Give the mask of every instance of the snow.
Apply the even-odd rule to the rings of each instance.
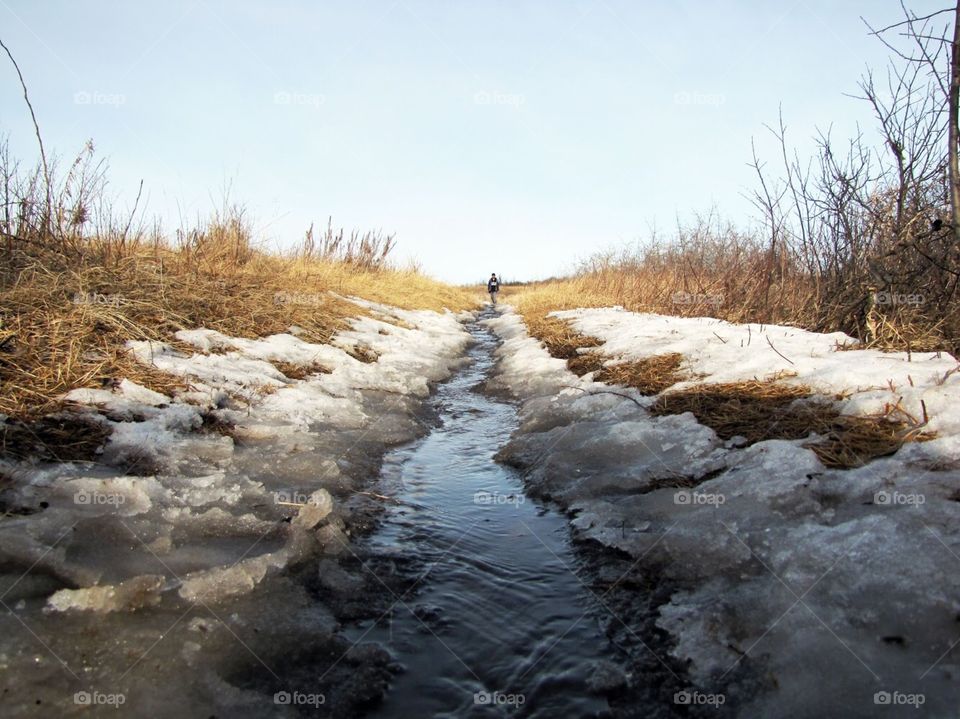
[[[864,414],[881,411],[885,404],[895,405],[899,399],[903,408],[917,419],[924,416],[920,401],[924,400],[931,418],[930,430],[960,434],[960,411],[953,410],[960,399],[960,371],[943,378],[958,367],[958,361],[947,353],[905,353],[865,349],[838,351],[837,347],[856,345],[856,340],[842,333],[820,334],[782,325],[735,324],[711,318],[687,318],[628,312],[620,308],[569,310],[552,314],[569,321],[576,331],[602,339],[605,354],[629,360],[676,352],[684,355],[683,369],[696,378],[678,384],[675,389],[702,381],[714,383],[733,382],[785,373],[793,375],[782,380],[788,384],[806,385],[821,395],[852,394],[844,409],[849,414]]]
[[[4,541],[0,556],[8,564],[41,570],[67,584],[47,598],[48,612],[115,612],[155,605],[174,591],[187,602],[221,602],[250,592],[267,576],[312,554],[339,553],[346,538],[339,518],[342,504],[377,468],[368,463],[390,443],[408,440],[423,430],[413,414],[433,383],[445,378],[457,366],[470,335],[462,328],[463,317],[448,312],[406,311],[356,299],[358,305],[376,317],[358,317],[329,344],[310,343],[290,332],[257,339],[231,337],[206,327],[180,331],[175,338],[194,353],[161,342],[131,341],[128,346],[137,359],[183,379],[190,388],[170,397],[123,378],[111,389],[78,389],[65,396],[72,404],[86,407],[113,430],[97,465],[10,466],[21,480],[4,494],[10,505],[46,508],[0,526],[16,540]],[[273,361],[325,369],[298,380],[285,377]],[[234,425],[230,435],[200,432],[208,415]],[[377,356],[374,362],[361,362],[347,351],[361,346]],[[136,571],[137,563],[149,565],[149,574]]]
[[[497,459],[521,468],[529,492],[553,499],[572,513],[576,533],[631,555],[638,566],[669,587],[657,619],[696,685],[704,689],[744,682],[742,716],[790,716],[875,715],[874,691],[923,692],[928,713],[945,716],[956,709],[959,668],[949,650],[960,638],[960,371],[947,354],[837,350],[852,338],[782,326],[736,325],[708,318],[674,318],[607,308],[556,312],[582,333],[598,337],[613,362],[679,351],[692,382],[716,383],[778,376],[782,382],[808,386],[848,414],[865,415],[898,405],[918,419],[926,412],[936,437],[852,470],[827,469],[802,441],[771,440],[750,445],[722,440],[690,414],[654,417],[647,410],[655,399],[574,376],[527,334],[519,315],[503,307],[487,324],[503,339],[490,389],[513,394],[520,401],[519,428]],[[317,606],[278,574],[309,557],[333,557],[349,550],[348,499],[377,472],[383,448],[424,432],[416,413],[431,387],[458,366],[469,336],[460,325],[467,315],[403,310],[357,300],[366,312],[326,345],[307,342],[297,330],[258,339],[231,337],[205,327],[178,332],[178,344],[130,342],[135,357],[182,378],[189,389],[170,397],[123,379],[112,389],[78,389],[67,396],[114,429],[99,463],[3,466],[18,481],[2,492],[5,504],[36,511],[3,518],[0,558],[6,573],[4,600],[44,640],[79,664],[98,651],[97,624],[69,625],[85,617],[145,617],[146,624],[110,624],[110,641],[138,656],[152,647],[186,608],[259,598],[245,614],[233,613],[225,620],[238,627],[252,616],[297,624],[296,606]],[[20,676],[37,676],[29,649],[4,655],[4,668]],[[328,369],[297,381],[281,374],[274,361]],[[150,658],[192,656],[193,645],[167,648],[161,643]],[[210,416],[234,425],[228,436],[200,431]],[[43,613],[70,627],[69,644],[58,643]],[[320,581],[341,588],[345,582],[328,565]],[[362,349],[377,360],[364,363],[351,355]]]
[[[847,414],[865,415],[898,405],[920,420],[925,406],[934,441],[908,444],[897,453],[852,470],[827,469],[802,441],[769,440],[744,447],[735,441],[724,442],[689,414],[655,417],[646,410],[654,400],[625,387],[614,389],[576,376],[527,335],[521,319],[509,308],[487,323],[503,339],[494,386],[521,399],[520,428],[497,458],[521,468],[529,491],[550,497],[575,514],[573,524],[578,534],[626,552],[675,590],[659,609],[658,626],[672,635],[676,657],[689,662],[690,677],[705,691],[720,687],[735,694],[742,675],[752,676],[740,696],[755,696],[740,710],[744,716],[833,715],[839,705],[848,716],[875,716],[874,692],[924,693],[926,710],[940,716],[956,710],[958,668],[948,651],[960,638],[956,617],[960,611],[960,380],[957,360],[948,354],[837,350],[855,342],[841,333],[819,334],[785,326],[737,325],[709,318],[681,318],[629,312],[617,307],[554,312],[583,334],[597,337],[611,362],[679,351],[690,379],[674,386],[779,377],[781,382],[807,386]]]

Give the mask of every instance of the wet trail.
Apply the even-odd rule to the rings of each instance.
[[[434,400],[443,424],[422,440],[392,451],[385,459],[381,491],[403,502],[387,510],[379,530],[363,540],[362,555],[413,555],[421,569],[413,591],[398,595],[383,585],[393,607],[379,622],[367,621],[348,626],[346,632],[352,641],[376,641],[388,648],[402,668],[383,702],[370,713],[372,717],[591,716],[607,708],[606,699],[591,692],[586,682],[600,660],[614,660],[614,650],[600,630],[590,592],[573,573],[577,568],[566,517],[523,496],[521,478],[515,470],[494,463],[493,455],[508,439],[517,422],[514,405],[482,393],[480,386],[492,371],[497,341],[489,331],[475,322],[469,328],[475,340],[468,353],[471,363],[439,388]]]

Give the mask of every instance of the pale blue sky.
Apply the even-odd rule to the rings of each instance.
[[[0,0],[0,34],[21,64],[48,148],[73,156],[89,137],[111,166],[112,190],[129,204],[142,177],[151,213],[162,216],[169,230],[218,204],[227,182],[272,246],[290,246],[312,221],[396,232],[399,258],[415,257],[430,274],[452,281],[482,280],[495,270],[505,278],[531,279],[559,273],[595,250],[635,239],[713,205],[734,219],[746,219],[751,136],[775,158],[762,124],[775,122],[780,103],[794,139],[806,147],[815,127],[832,125],[841,136],[870,117],[864,104],[850,97],[865,66],[883,67],[887,52],[862,24],[861,15],[879,26],[900,18],[897,0],[701,1],[645,2],[623,0],[466,2],[409,0],[361,2],[169,0],[154,3],[86,0]],[[4,57],[0,67],[0,127],[18,156],[33,161],[37,150],[14,72]],[[942,6],[942,0],[908,2],[919,14]]]

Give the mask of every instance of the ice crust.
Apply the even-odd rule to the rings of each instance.
[[[626,552],[673,591],[659,610],[658,625],[672,635],[676,657],[689,662],[690,678],[705,691],[722,689],[740,700],[740,716],[834,716],[842,706],[844,716],[952,715],[960,699],[959,666],[951,651],[960,634],[960,372],[947,376],[958,362],[947,354],[836,350],[855,341],[841,333],[819,334],[784,326],[736,325],[708,318],[680,318],[628,312],[619,307],[555,312],[580,332],[603,340],[602,353],[631,360],[674,351],[684,355],[684,368],[704,382],[728,382],[791,373],[781,381],[806,384],[829,399],[842,395],[841,412],[864,415],[897,404],[920,418],[924,401],[937,440],[907,445],[896,454],[852,470],[827,469],[801,441],[770,440],[742,448],[718,438],[689,414],[656,418],[645,410],[653,400],[625,388],[615,388],[635,401],[604,393],[611,388],[574,375],[526,332],[520,317],[507,307],[487,324],[503,339],[494,386],[521,399],[521,425],[498,459],[522,468],[529,490],[553,499],[572,512],[578,534]],[[873,695],[883,692],[925,695],[921,713],[912,705],[877,706]]]
[[[358,317],[328,345],[309,343],[291,333],[256,340],[232,337],[204,328],[179,331],[175,339],[198,350],[186,353],[161,342],[132,341],[128,346],[139,360],[183,378],[190,388],[175,396],[166,396],[123,378],[113,389],[79,389],[65,399],[100,413],[114,430],[103,452],[103,463],[6,467],[19,480],[3,494],[7,505],[31,508],[31,512],[0,523],[0,560],[13,577],[28,570],[46,574],[57,592],[33,595],[34,581],[19,582],[9,592],[51,612],[114,612],[141,608],[177,594],[184,601],[215,603],[253,590],[265,577],[313,553],[335,552],[324,545],[344,539],[339,507],[376,469],[379,455],[389,443],[405,441],[424,431],[415,411],[433,383],[446,377],[457,365],[468,340],[461,317],[448,312],[410,311],[354,300],[374,317]],[[283,375],[274,360],[327,370],[296,381]],[[230,436],[201,432],[205,417],[215,417],[235,425]],[[361,346],[376,355],[376,362],[361,362],[346,351]],[[125,552],[131,561],[120,561],[116,553]],[[151,569],[135,571],[138,562]]]

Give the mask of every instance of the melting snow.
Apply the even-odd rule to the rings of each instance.
[[[675,654],[690,662],[691,677],[702,687],[728,687],[746,670],[762,686],[748,686],[743,716],[834,715],[838,706],[849,716],[875,716],[874,692],[924,693],[926,710],[940,716],[956,710],[959,667],[950,650],[960,639],[960,378],[957,360],[946,353],[891,353],[859,349],[837,351],[855,340],[840,333],[819,334],[785,326],[737,325],[708,318],[682,318],[632,313],[616,307],[555,312],[580,332],[603,340],[602,353],[631,360],[677,351],[695,382],[727,382],[780,375],[783,382],[803,384],[831,399],[838,395],[842,413],[869,414],[898,403],[919,420],[924,402],[936,440],[906,445],[897,453],[852,470],[827,469],[801,441],[770,440],[739,449],[687,415],[654,417],[645,410],[653,400],[628,389],[616,389],[636,401],[602,393],[610,388],[576,376],[527,335],[521,319],[508,307],[488,324],[503,338],[495,384],[522,399],[522,425],[499,459],[524,468],[528,486],[575,511],[574,527],[585,536],[627,552],[678,588],[660,609],[659,625],[675,637]]]

